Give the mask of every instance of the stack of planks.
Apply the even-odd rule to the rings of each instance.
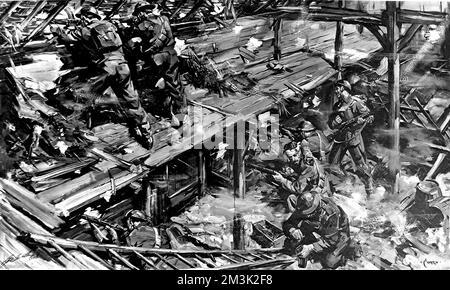
[[[70,253],[66,252],[62,257],[58,252],[58,258],[50,259],[46,253],[56,252],[48,249],[44,250],[40,247],[32,250],[17,239],[24,233],[32,233],[44,235],[50,237],[54,237],[51,233],[47,231],[34,221],[26,216],[15,208],[7,201],[8,195],[6,190],[0,190],[0,262],[0,269],[100,269],[105,269],[103,266],[81,253],[73,251]]]

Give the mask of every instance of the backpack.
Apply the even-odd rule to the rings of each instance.
[[[101,51],[110,49],[119,48],[122,44],[121,39],[116,29],[111,23],[103,21],[94,23],[90,26],[92,39],[97,49]]]

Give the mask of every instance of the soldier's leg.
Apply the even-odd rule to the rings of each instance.
[[[370,172],[370,169],[366,161],[366,158],[364,148],[362,143],[361,141],[358,145],[349,147],[349,151],[356,165],[357,169],[356,173],[358,175],[365,186],[366,193],[369,197],[373,192],[373,181],[372,176]]]
[[[141,105],[138,94],[131,80],[130,70],[126,61],[122,61],[116,65],[116,80],[118,81],[112,84],[112,88],[114,91],[124,109],[125,109],[128,116],[135,124],[140,125],[145,124],[149,120],[146,112]]]
[[[332,147],[330,151],[328,161],[329,159],[329,164],[332,165],[339,166],[343,174],[347,174],[342,163],[342,161],[347,152],[347,148],[345,143],[333,143]]]

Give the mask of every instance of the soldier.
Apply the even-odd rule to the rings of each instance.
[[[296,254],[299,260],[299,267],[306,267],[307,260],[311,258],[317,258],[324,268],[334,269],[345,263],[345,255],[351,243],[348,218],[346,214],[331,198],[323,196],[314,190],[304,193],[300,196],[296,209],[286,221],[282,225],[286,238],[284,248],[288,254]]]
[[[342,165],[342,160],[348,150],[357,168],[356,173],[364,184],[368,198],[373,192],[373,182],[369,167],[367,163],[367,159],[361,132],[367,123],[373,122],[373,116],[369,115],[370,111],[363,101],[351,95],[351,86],[348,81],[343,80],[336,82],[336,94],[338,101],[333,108],[333,112],[330,116],[328,123],[329,127],[335,131],[333,138],[333,143],[329,155],[329,163]]]
[[[280,174],[273,175],[274,180],[281,185],[283,189],[287,190],[290,194],[287,199],[287,207],[290,212],[294,212],[296,207],[298,197],[304,192],[315,188],[318,193],[325,195],[329,195],[331,194],[328,180],[323,169],[318,160],[314,157],[309,149],[307,141],[303,141],[302,143],[292,142],[284,146],[284,154],[293,167],[293,169],[298,175],[297,180],[293,181],[286,179]]]
[[[157,83],[157,87],[164,88],[167,86],[177,87],[179,85],[178,74],[178,65],[179,61],[175,49],[175,42],[168,17],[161,14],[158,4],[151,4],[143,2],[137,4],[133,13],[135,17],[134,23],[135,29],[135,33],[142,39],[141,50],[144,61],[154,69],[156,74],[160,78]]]
[[[328,140],[322,131],[317,129],[311,122],[305,120],[300,126],[300,129],[302,133],[303,140],[306,140],[309,144],[309,146],[314,156],[324,162],[326,158],[326,153],[330,144],[329,144]]]
[[[74,31],[66,32],[59,26],[52,26],[51,31],[59,36],[60,40],[66,43],[77,43],[89,54],[91,67],[96,75],[95,79],[92,85],[92,91],[100,95],[109,87],[111,87],[118,99],[129,121],[132,134],[138,139],[142,145],[148,149],[152,147],[153,140],[148,131],[148,115],[142,107],[137,93],[130,78],[130,70],[127,62],[124,57],[121,38],[117,33],[116,27],[108,21],[102,20],[100,15],[96,9],[92,7],[88,8],[84,7],[80,11],[76,16],[80,18],[81,22]]]
[[[161,239],[160,234],[158,228],[153,227],[152,223],[148,220],[143,212],[138,210],[131,210],[125,215],[128,229],[129,233],[126,239],[129,246],[137,247],[152,248],[157,248],[161,247]]]

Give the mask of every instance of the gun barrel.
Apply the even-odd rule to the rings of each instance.
[[[251,163],[246,163],[246,166],[251,168],[256,169],[262,172],[274,175],[277,174],[281,174],[284,178],[289,177],[284,174],[275,170],[264,167]]]
[[[123,231],[127,231],[127,229],[118,225],[111,224],[107,222],[101,220],[87,215],[85,215],[81,216],[88,221],[94,223],[106,226],[108,226],[117,230]]]

